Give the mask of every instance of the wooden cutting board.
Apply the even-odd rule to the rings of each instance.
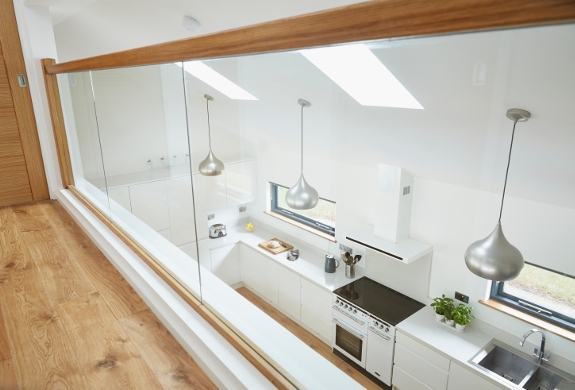
[[[259,246],[268,251],[274,254],[278,254],[292,249],[295,247],[289,244],[288,244],[281,240],[277,238],[273,238],[271,239],[258,244]],[[281,246],[280,246],[276,248],[272,248],[268,246],[271,241],[275,241],[279,242]]]

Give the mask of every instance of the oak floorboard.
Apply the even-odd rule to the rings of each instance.
[[[158,389],[162,388],[155,376],[123,329],[118,322],[99,293],[95,293],[58,305],[57,310],[82,368],[93,388],[102,389]]]
[[[0,284],[0,300],[6,326],[6,331],[11,345],[12,359],[19,386],[23,389],[88,389],[89,387],[72,349],[56,312],[51,305],[37,269],[33,269],[26,271],[14,272]]]
[[[48,294],[54,305],[74,299],[97,291],[96,290],[79,265],[70,256],[59,239],[56,231],[47,220],[37,203],[12,207],[17,225],[19,226],[23,236],[26,250],[35,263],[44,281]]]
[[[10,359],[11,357],[9,342],[5,328],[4,315],[3,317],[2,311],[1,304],[0,307],[0,362],[2,362]]]
[[[0,389],[5,390],[15,390],[19,389],[17,382],[16,376],[12,360],[6,360],[0,363]]]
[[[16,225],[14,215],[9,207],[0,208],[0,283],[4,280],[8,278],[11,273],[33,269],[35,266],[34,262],[28,257],[24,256],[22,248],[22,242],[20,233]]]
[[[119,323],[124,329],[156,376],[164,389],[178,390],[183,389],[218,389],[214,384],[153,313],[149,309],[121,319]]]
[[[50,202],[39,202],[39,207],[56,230],[60,239],[74,259],[81,267],[96,289],[108,304],[115,318],[119,319],[149,308],[146,304],[123,277],[75,222],[57,201]]]
[[[292,320],[276,308],[262,299],[246,287],[239,287],[236,291],[243,296],[253,304],[259,308],[314,350],[367,389],[376,389],[380,390],[382,389],[357,370],[332,352],[332,348]]]

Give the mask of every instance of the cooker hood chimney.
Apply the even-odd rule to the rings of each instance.
[[[410,238],[410,229],[414,182],[414,177],[407,172],[403,168],[384,164],[378,164],[378,171],[375,216],[374,226],[369,226],[346,234],[347,239],[407,264],[422,257],[427,254],[432,252],[432,246]]]

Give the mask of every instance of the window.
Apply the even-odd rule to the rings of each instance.
[[[505,282],[494,282],[492,286],[491,298],[529,314],[571,331],[575,331],[575,277],[538,266],[527,262],[517,279]]]
[[[313,209],[305,210],[295,210],[289,207],[285,201],[285,197],[289,188],[274,183],[270,183],[271,195],[271,212],[274,212],[296,222],[307,226],[320,232],[331,236],[335,236],[335,231],[336,203],[320,197],[318,204]]]

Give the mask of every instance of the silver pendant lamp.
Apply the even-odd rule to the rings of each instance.
[[[515,129],[517,122],[525,122],[530,118],[531,114],[527,111],[520,109],[513,108],[508,110],[506,116],[514,122],[504,186],[498,223],[492,233],[487,237],[471,244],[467,249],[465,253],[465,262],[470,271],[482,278],[497,281],[504,281],[513,279],[518,276],[524,265],[524,260],[520,251],[508,242],[503,233],[501,225],[501,218],[510,163]]]
[[[213,101],[215,99],[209,95],[205,94],[204,97],[206,99],[207,117],[208,121],[209,141],[209,152],[207,156],[199,165],[199,169],[201,174],[205,176],[214,176],[221,175],[224,170],[224,164],[213,154],[211,146],[211,134],[209,114],[209,101]]]
[[[298,210],[305,210],[314,208],[317,204],[319,200],[318,192],[308,184],[304,177],[303,170],[303,109],[312,105],[307,101],[299,98],[298,103],[301,107],[301,174],[297,183],[287,191],[285,200],[290,208]]]

